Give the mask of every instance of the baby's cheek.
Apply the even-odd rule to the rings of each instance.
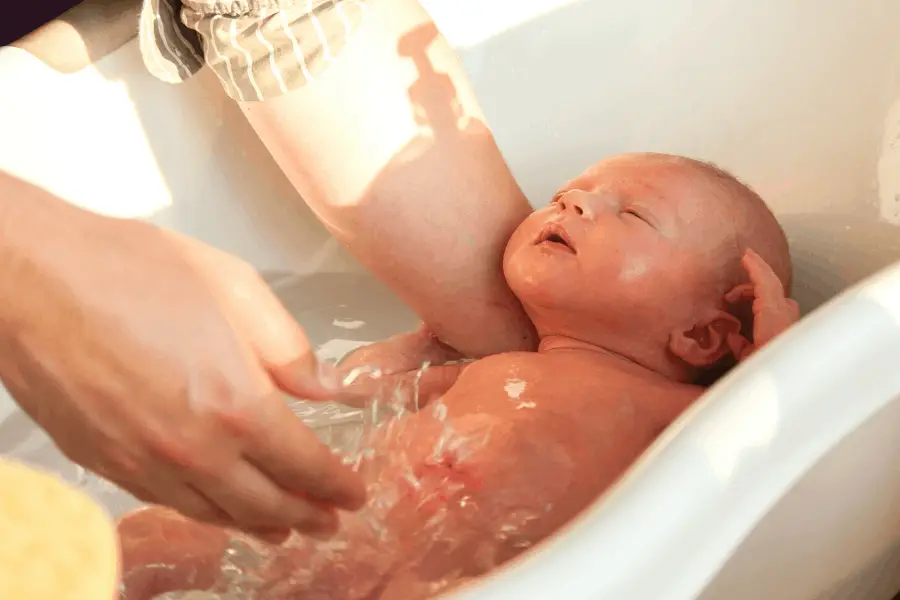
[[[646,275],[650,267],[650,262],[649,258],[643,255],[627,256],[623,258],[620,267],[618,279],[623,283],[632,283],[640,279]]]
[[[548,207],[533,212],[517,227],[511,236],[507,244],[507,249],[517,248],[527,243],[531,243],[537,236],[547,218]]]

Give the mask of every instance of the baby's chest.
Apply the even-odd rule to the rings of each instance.
[[[574,378],[563,369],[550,369],[527,358],[483,361],[471,365],[443,399],[441,411],[430,410],[412,418],[400,442],[412,467],[414,498],[424,506],[453,504],[467,524],[490,528],[497,535],[525,529],[534,540],[555,528],[589,503],[622,473],[655,436],[654,428],[635,402],[611,394],[588,377]],[[478,508],[470,515],[470,507]]]
[[[559,361],[546,360],[535,354],[511,354],[483,360],[468,369],[444,399],[450,416],[488,415],[499,422],[510,423],[506,436],[529,439],[525,445],[521,439],[495,445],[490,451],[498,453],[525,453],[525,448],[534,449],[535,456],[529,458],[537,469],[556,470],[547,460],[538,460],[540,453],[565,457],[555,462],[568,464],[565,470],[582,480],[598,477],[605,482],[626,467],[650,444],[667,424],[652,407],[667,401],[653,391],[629,384],[612,374],[599,374]]]
[[[557,432],[549,427],[549,420],[567,422],[572,427],[589,429],[595,432],[600,428],[630,428],[651,417],[643,408],[647,404],[644,392],[614,377],[590,371],[563,361],[548,360],[534,353],[522,353],[490,357],[475,363],[466,370],[444,398],[450,414],[490,414],[520,420],[548,421],[548,435],[559,434],[565,436],[567,432]]]

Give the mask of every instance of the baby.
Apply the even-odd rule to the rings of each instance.
[[[301,539],[270,550],[253,596],[266,599],[410,600],[440,593],[504,563],[559,529],[606,490],[676,417],[705,391],[702,385],[773,338],[799,318],[796,304],[788,299],[791,271],[787,240],[773,215],[755,193],[716,167],[687,158],[657,154],[629,154],[603,160],[563,187],[547,207],[534,212],[518,227],[507,245],[502,269],[541,337],[538,351],[498,354],[467,363],[444,364],[417,375],[422,362],[444,363],[461,357],[422,330],[358,350],[341,366],[376,365],[386,374],[380,381],[359,381],[359,389],[419,377],[418,406],[440,397],[434,408],[405,413],[372,441],[380,487],[360,514],[343,515],[340,542],[317,544]],[[212,587],[228,537],[222,530],[189,522],[159,508],[128,515],[120,522],[127,600],[145,600],[170,590]],[[166,564],[165,570],[141,568],[151,564]]]

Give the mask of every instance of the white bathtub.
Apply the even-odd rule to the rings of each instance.
[[[756,2],[565,0],[428,0],[435,21],[461,53],[502,150],[530,200],[540,206],[557,185],[603,155],[630,150],[669,151],[713,160],[747,180],[773,205],[793,240],[798,298],[807,311],[876,272],[877,276],[841,296],[725,380],[665,435],[609,494],[553,540],[458,597],[594,600],[845,600],[887,600],[900,589],[900,268],[891,265],[900,255],[900,174],[900,3],[895,0],[760,0]],[[282,288],[282,296],[326,356],[411,326],[414,316],[348,258],[313,218],[208,72],[177,88],[157,82],[143,72],[134,41],[82,71],[64,76],[18,48],[0,48],[0,167],[29,179],[82,206],[110,214],[142,218],[189,234],[244,257],[277,282],[295,272],[309,277]],[[21,444],[26,419],[0,396],[0,453],[16,444],[27,458],[73,472],[40,434]],[[113,510],[123,510],[124,499],[103,496]],[[348,292],[359,285],[370,286],[370,295]],[[366,321],[359,329],[348,328],[346,321]]]

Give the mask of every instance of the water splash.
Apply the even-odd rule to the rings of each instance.
[[[335,405],[311,405],[301,402],[289,402],[292,411],[315,429],[319,436],[353,469],[364,474],[367,484],[367,505],[355,514],[342,516],[341,531],[331,540],[317,541],[294,533],[282,546],[271,546],[239,533],[234,534],[221,558],[219,578],[213,590],[208,592],[182,591],[159,596],[153,600],[253,600],[266,597],[320,597],[330,597],[328,582],[340,581],[340,588],[346,598],[364,597],[381,583],[392,566],[391,560],[405,540],[401,539],[402,532],[393,531],[390,516],[400,503],[414,497],[415,510],[430,509],[419,536],[435,544],[455,542],[452,529],[445,526],[449,504],[468,510],[478,510],[470,495],[461,494],[464,484],[442,475],[440,468],[449,455],[460,461],[487,443],[488,432],[462,435],[452,427],[443,398],[434,401],[423,411],[418,385],[431,365],[425,363],[405,385],[380,385],[360,410],[351,410]],[[385,376],[376,368],[360,367],[347,374],[343,383],[348,386],[364,377],[376,383]],[[423,595],[435,594],[460,575],[452,571],[439,580],[421,581]],[[433,469],[422,471],[420,461],[424,449],[412,446],[421,439],[422,426],[433,432],[429,448],[425,449]],[[409,417],[419,412],[415,429],[408,429]]]
[[[523,380],[516,378],[511,379],[508,379],[504,387],[504,390],[510,400],[518,402],[515,408],[517,410],[536,407],[536,403],[520,399],[528,384]]]
[[[110,495],[119,493],[119,489],[115,484],[75,463],[74,467],[75,471],[73,478],[73,484],[77,487],[83,490],[96,499],[108,494]]]
[[[332,325],[346,329],[351,330],[358,329],[365,326],[365,321],[357,320],[347,320],[335,319],[332,321]]]
[[[518,379],[508,379],[503,389],[511,400],[516,400],[520,398],[521,394],[525,391],[527,384],[524,380]]]
[[[488,495],[468,477],[486,465],[490,468],[484,474],[515,471],[522,460],[533,463],[529,451],[540,457],[529,472],[556,473],[565,471],[565,461],[537,442],[535,436],[511,437],[508,421],[481,414],[454,417],[442,397],[422,407],[418,387],[430,366],[426,364],[400,386],[377,369],[361,367],[345,376],[345,386],[367,377],[374,390],[361,410],[296,403],[291,409],[319,433],[348,466],[364,475],[368,501],[359,512],[341,515],[341,526],[335,538],[320,542],[295,533],[281,546],[270,545],[235,532],[220,560],[219,576],[211,592],[185,591],[161,595],[153,600],[252,600],[291,598],[354,600],[378,597],[382,586],[392,584],[399,573],[403,590],[399,597],[417,600],[446,592],[461,582],[491,570],[532,545],[555,497],[544,479],[535,489],[526,477],[493,487]],[[510,401],[524,405],[525,382],[511,375],[504,389]],[[489,446],[487,454],[475,456]]]

